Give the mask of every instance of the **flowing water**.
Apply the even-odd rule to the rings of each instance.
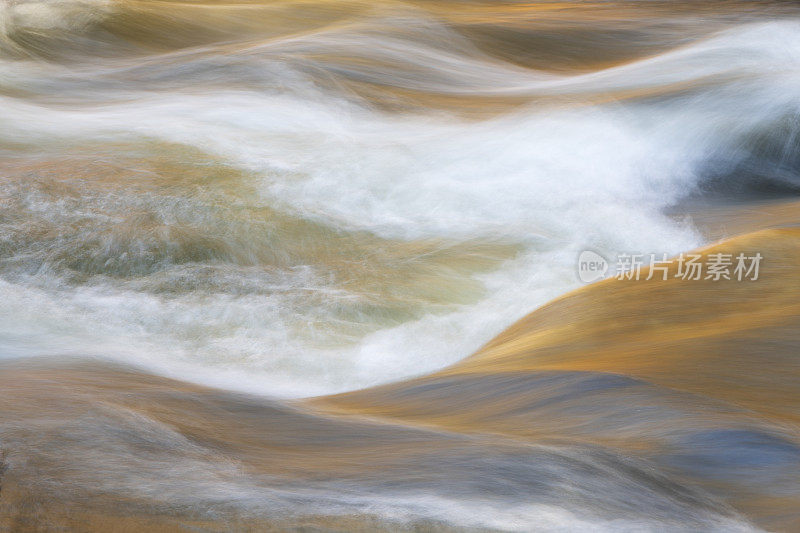
[[[537,306],[580,286],[574,267],[578,252],[675,254],[708,243],[688,214],[697,201],[730,204],[800,192],[800,12],[790,2],[607,2],[243,0],[239,2],[148,0],[0,0],[0,358],[8,365],[45,356],[60,362],[83,358],[133,366],[166,390],[185,391],[201,385],[275,398],[300,398],[348,391],[434,372],[462,360]],[[331,501],[331,480],[301,491],[233,479],[237,467],[194,447],[176,468],[174,487],[151,485],[162,461],[124,467],[145,472],[109,471],[102,480],[109,492],[137,491],[179,505],[197,503],[177,487],[195,484],[212,500],[247,509],[244,520],[317,502],[316,514],[364,513],[396,521],[422,517],[442,526],[509,529],[651,528],[663,523],[677,530],[751,528],[747,519],[686,489],[659,492],[658,474],[618,456],[478,441],[421,430],[354,427],[337,424],[327,438],[349,440],[324,456],[335,467],[316,473],[359,488],[348,502]],[[86,468],[124,455],[125,435],[97,437],[91,424],[150,435],[166,449],[197,446],[212,433],[234,431],[217,426],[191,438],[134,414],[99,412],[68,430],[111,444],[84,459]],[[365,473],[341,472],[349,448],[369,447],[370,438],[395,443],[391,462],[371,447],[362,467],[396,481],[364,481]],[[481,485],[477,471],[493,477],[516,471],[505,489]],[[431,468],[440,472],[413,498],[399,497]],[[297,430],[291,445],[317,447],[315,436]],[[412,441],[431,450],[408,465]],[[618,521],[581,513],[593,506],[620,517]],[[332,423],[303,421],[291,410],[290,427]],[[570,504],[553,487],[569,486]],[[604,485],[598,472],[617,472]],[[717,417],[714,405],[697,417]]]

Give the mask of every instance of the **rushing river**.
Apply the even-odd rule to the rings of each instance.
[[[467,357],[532,309],[581,286],[575,268],[579,252],[673,254],[707,244],[708,239],[688,215],[693,209],[796,194],[800,189],[800,14],[790,2],[607,2],[243,0],[239,2],[148,0],[0,0],[0,360],[88,358],[133,366],[151,375],[266,397],[295,399],[354,390],[438,371]],[[515,498],[481,504],[481,519],[470,519],[474,486],[394,508],[383,500],[369,511],[393,519],[421,515],[458,527],[514,529],[648,528],[649,521],[598,522],[562,507],[550,493],[531,509]],[[475,467],[489,475],[520,468],[517,481],[579,479],[583,491],[603,492],[567,451],[509,449]],[[666,516],[694,516],[694,522],[662,522],[680,528],[749,528],[747,521],[717,509],[697,516],[690,496],[663,506],[643,488],[641,509],[657,509]],[[258,515],[265,499],[293,509],[299,502],[228,482],[214,485],[187,462],[191,474]],[[470,476],[469,458],[487,453],[443,437],[456,479]],[[604,496],[612,507],[640,490],[621,481]],[[420,460],[406,482],[440,460]],[[228,466],[212,459],[214,476],[229,477]],[[392,437],[405,447],[415,430],[404,429]],[[596,456],[600,468],[616,469],[616,459]],[[363,430],[340,424],[335,431],[350,436]]]

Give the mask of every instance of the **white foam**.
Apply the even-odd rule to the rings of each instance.
[[[695,88],[690,97],[559,108],[531,106],[494,119],[472,122],[434,113],[423,115],[386,114],[303,85],[296,93],[195,88],[158,96],[128,90],[134,101],[70,107],[48,106],[3,96],[0,140],[63,147],[86,142],[149,138],[198,147],[255,173],[260,179],[261,202],[342,228],[364,230],[392,239],[438,238],[452,240],[494,237],[521,244],[526,252],[499,270],[481,277],[489,295],[478,303],[368,334],[350,346],[322,349],[287,331],[296,311],[282,296],[203,299],[199,296],[167,299],[109,285],[40,292],[3,283],[3,346],[7,353],[51,351],[105,355],[144,365],[181,378],[263,393],[297,396],[344,390],[434,370],[466,356],[524,313],[578,284],[573,262],[582,249],[591,248],[611,256],[616,252],[675,253],[702,243],[697,233],[659,213],[696,185],[708,157],[741,158],[741,136],[797,112],[800,28],[795,21],[745,27],[658,57],[593,74],[543,81],[539,75],[517,79],[512,91],[529,93],[622,91],[679,85]]]

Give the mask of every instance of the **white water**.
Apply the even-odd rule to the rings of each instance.
[[[238,73],[241,65],[270,79],[260,86],[221,87],[185,52],[152,58],[156,67],[188,59],[186,70],[203,83],[195,84],[175,67],[168,91],[155,92],[158,80],[126,84],[129,68],[68,68],[27,60],[2,60],[3,86],[33,93],[27,97],[0,95],[0,144],[24,146],[19,153],[70,153],[86,146],[152,140],[194,147],[254,177],[258,194],[240,199],[251,206],[265,206],[345,232],[365,232],[398,243],[430,239],[454,244],[473,239],[517,245],[523,251],[494,270],[471,274],[485,289],[480,297],[428,307],[422,316],[369,328],[330,343],[325,331],[338,329],[336,309],[367,297],[330,276],[327,264],[306,260],[277,271],[233,270],[238,282],[272,286],[274,290],[249,295],[202,291],[167,295],[98,276],[75,286],[45,265],[33,273],[9,270],[0,284],[0,356],[85,355],[118,359],[182,379],[265,394],[297,397],[351,389],[433,371],[464,358],[529,310],[579,285],[573,266],[579,252],[588,248],[613,256],[616,252],[675,253],[702,244],[693,228],[661,213],[698,185],[710,161],[732,165],[748,156],[745,139],[780,123],[796,131],[800,99],[800,24],[773,22],[738,28],[660,55],[599,72],[568,77],[533,72],[454,49],[443,51],[377,34],[359,53],[381,58],[403,46],[415,53],[398,54],[423,72],[408,79],[383,72],[381,78],[412,89],[430,68],[442,71],[440,84],[425,90],[447,93],[489,92],[527,96],[530,103],[493,118],[466,120],[441,111],[390,113],[346,93],[327,90],[310,78],[299,56],[316,46],[345,53],[352,38],[313,35],[304,43],[291,38],[220,59],[213,67]],[[1,231],[12,247],[19,217],[58,225],[76,214],[52,199],[18,192],[8,193],[25,205]],[[141,200],[167,221],[175,207],[160,196]],[[571,95],[563,105],[544,104],[537,98],[555,94]],[[426,280],[433,285],[457,276],[440,268]],[[648,101],[629,98],[635,92],[661,95]],[[84,204],[87,218],[98,217],[91,199]],[[118,224],[114,217],[94,224]]]

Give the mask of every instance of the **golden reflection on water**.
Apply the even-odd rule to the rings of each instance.
[[[778,173],[793,170],[796,147],[776,124],[792,124],[791,80],[766,37],[793,27],[756,27],[743,49],[730,29],[754,21],[779,21],[794,8],[777,2],[263,2],[99,1],[2,5],[0,88],[9,129],[0,133],[0,290],[17,290],[8,350],[56,332],[19,357],[0,362],[0,530],[254,530],[430,531],[583,528],[747,530],[752,526],[789,531],[800,527],[800,298],[800,208],[796,201],[674,202],[666,217],[652,198],[692,184],[657,180],[686,170],[660,160],[698,155],[674,140],[693,133],[713,163],[733,161],[722,178],[739,179],[754,166]],[[622,208],[653,202],[653,225],[689,218],[680,230],[711,242],[701,253],[763,254],[758,281],[605,280],[560,296],[510,326],[471,356],[455,364],[402,369],[420,377],[336,395],[287,402],[206,387],[91,356],[106,348],[143,356],[136,335],[155,340],[146,355],[173,363],[169,349],[178,344],[211,374],[238,365],[258,377],[307,375],[325,390],[348,390],[340,376],[377,370],[397,355],[381,334],[429,318],[432,324],[418,330],[456,341],[470,332],[439,320],[492,296],[491,275],[533,253],[551,252],[574,238],[612,239],[595,226],[577,237],[569,230],[616,194]],[[500,216],[525,189],[542,190],[522,212],[540,210],[540,218],[492,218],[460,190],[475,186]],[[339,180],[333,193],[310,209],[264,191],[299,184],[298,204],[331,174]],[[412,173],[430,202],[416,210],[418,195],[393,186]],[[568,120],[579,121],[562,139],[536,135]],[[791,177],[764,182],[787,196],[798,191]],[[675,114],[674,130],[638,129],[626,123],[669,124]],[[219,107],[240,115],[189,120]],[[120,324],[96,344],[87,342],[94,330]],[[356,204],[325,211],[349,190]],[[316,350],[341,357],[317,367]],[[502,181],[516,166],[528,170],[515,182]],[[471,236],[469,223],[483,215],[490,220]],[[608,113],[584,133],[598,105]],[[564,159],[586,161],[559,176]],[[630,191],[663,186],[642,200]],[[542,183],[533,178],[540,168],[555,169]],[[368,350],[342,353],[369,337]],[[422,334],[413,329],[402,337],[410,345]],[[615,172],[592,173],[609,159]],[[499,164],[481,172],[481,156]],[[391,213],[394,201],[415,207]],[[391,200],[371,205],[370,192]],[[642,167],[656,171],[637,182]],[[645,140],[665,145],[652,153]]]

